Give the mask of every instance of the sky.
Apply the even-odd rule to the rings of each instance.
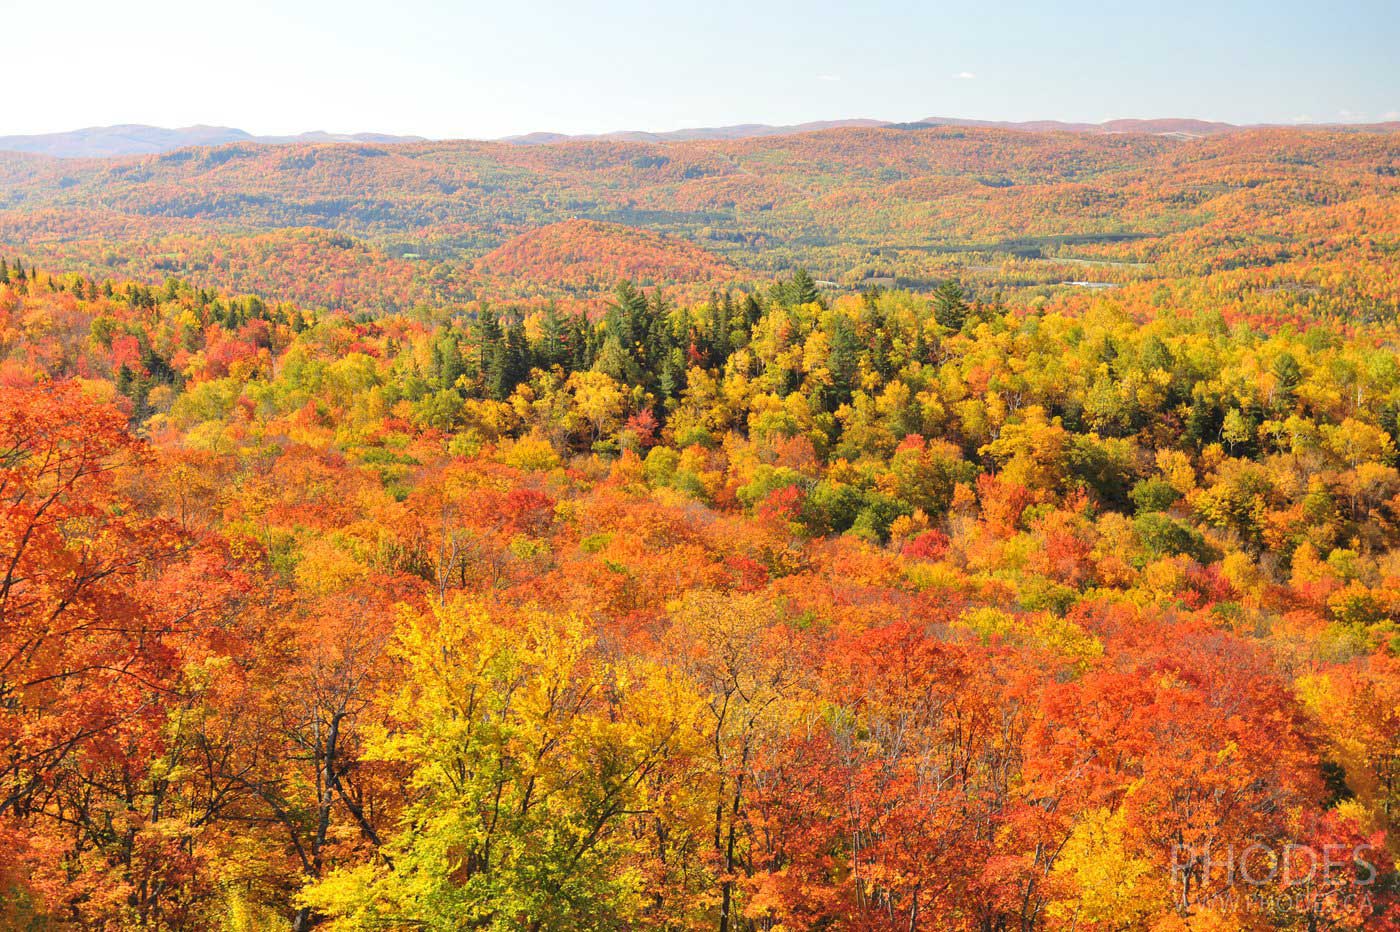
[[[1395,0],[1179,0],[1173,3],[997,2],[776,0],[498,0],[494,3],[361,0],[0,0],[4,39],[0,55],[0,136],[123,123],[228,125],[261,134],[370,131],[444,138],[490,138],[534,131],[578,133],[866,117],[902,121],[934,116],[1004,120],[1051,119],[1093,122],[1122,117],[1189,117],[1236,122],[1365,122],[1400,118],[1400,3]]]

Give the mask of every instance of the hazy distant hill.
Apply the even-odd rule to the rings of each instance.
[[[109,157],[160,153],[191,146],[215,146],[238,142],[257,142],[275,144],[303,142],[354,142],[387,143],[422,141],[421,137],[394,136],[374,133],[338,134],[315,131],[292,136],[256,136],[238,128],[201,125],[173,129],[135,124],[103,127],[92,127],[59,133],[0,137],[0,150],[27,152],[64,158]]]
[[[644,143],[673,143],[713,140],[733,140],[791,135],[846,128],[881,128],[916,129],[938,126],[985,128],[1035,133],[1062,132],[1089,134],[1136,134],[1198,138],[1260,128],[1264,125],[1244,125],[1180,118],[1112,120],[1097,124],[1046,120],[1015,122],[939,117],[929,117],[916,121],[900,123],[870,119],[820,121],[789,125],[743,124],[715,127],[695,127],[663,132],[631,131],[576,135],[541,132],[505,137],[497,141],[523,147],[582,141],[614,141]],[[238,128],[201,125],[173,129],[135,124],[87,128],[52,134],[0,136],[0,151],[24,152],[63,158],[99,158],[154,154],[196,146],[209,147],[241,142],[276,144],[353,142],[358,143],[390,144],[428,141],[423,137],[371,133],[339,134],[317,131],[285,136],[256,136]],[[1373,130],[1398,128],[1398,123],[1364,125],[1310,124],[1305,128]]]
[[[1239,131],[1250,127],[1227,123],[1179,118],[1149,119],[1120,119],[1096,123],[1076,123],[1053,120],[1014,122],[973,120],[938,117],[928,117],[918,122],[925,125],[964,126],[1005,129],[1028,132],[1127,133],[1137,133],[1155,135],[1208,136]]]
[[[895,122],[867,119],[836,120],[788,125],[746,124],[705,128],[689,128],[666,132],[622,131],[609,133],[572,135],[548,132],[538,132],[504,138],[498,141],[519,145],[540,145],[570,141],[607,140],[660,143],[705,140],[725,140],[798,134],[840,128],[882,128],[917,129],[935,126],[984,128],[1036,133],[1063,132],[1089,134],[1111,134],[1126,133],[1193,138],[1212,136],[1252,129],[1281,128],[1274,124],[1253,124],[1243,125],[1186,118],[1118,119],[1097,123],[1083,123],[1054,120],[1018,121],[995,121],[932,116],[910,122]],[[1376,130],[1394,130],[1397,123],[1377,124],[1302,124],[1297,128]]]
[[[548,132],[541,132],[505,137],[498,141],[521,145],[538,145],[566,141],[595,140],[613,140],[639,142],[677,142],[703,140],[724,140],[793,134],[851,127],[880,127],[890,125],[887,121],[868,119],[848,119],[846,120],[820,121],[791,125],[745,124],[717,127],[696,127],[664,132],[622,131],[608,133],[572,135]]]
[[[1001,129],[1025,132],[1130,133],[1199,137],[1239,131],[1251,127],[1191,119],[1119,119],[1096,124],[1047,120],[1016,122],[937,117],[928,117],[917,121],[901,123],[868,119],[857,119],[815,122],[790,125],[744,124],[705,128],[689,128],[668,132],[621,131],[611,133],[572,135],[544,132],[507,137],[499,141],[520,145],[538,145],[581,140],[611,140],[641,142],[677,142],[703,140],[724,140],[797,134],[839,128],[921,128],[933,126],[956,126]]]

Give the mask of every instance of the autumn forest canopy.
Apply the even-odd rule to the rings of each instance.
[[[718,932],[1387,929],[1400,922],[1400,133],[1254,129],[1198,139],[1133,133],[1084,135],[918,125],[715,141],[234,145],[107,160],[0,155],[0,928],[33,930],[714,930]]]

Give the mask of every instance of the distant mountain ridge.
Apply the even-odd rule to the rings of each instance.
[[[819,121],[788,125],[744,124],[716,127],[697,127],[661,132],[635,131],[621,131],[593,134],[565,134],[549,132],[540,132],[504,137],[496,141],[520,145],[538,145],[569,141],[608,140],[639,142],[678,142],[714,139],[732,139],[786,135],[842,128],[876,128],[895,125],[887,121],[855,118],[842,120]]]
[[[0,150],[24,152],[63,158],[99,158],[161,153],[194,146],[216,146],[241,142],[272,144],[349,142],[382,144],[425,141],[424,137],[391,135],[374,133],[340,134],[317,131],[285,136],[258,136],[233,127],[200,125],[178,128],[166,128],[137,124],[124,124],[104,127],[90,127],[61,133],[0,136]]]
[[[1096,123],[1078,123],[1050,120],[1017,122],[989,121],[935,117],[928,117],[918,122],[927,125],[944,125],[994,128],[1033,132],[1124,133],[1201,137],[1239,131],[1259,127],[1186,118],[1139,119],[1117,119]]]
[[[502,138],[497,141],[520,145],[542,145],[569,141],[608,140],[660,143],[706,140],[721,140],[788,135],[841,128],[882,128],[915,129],[942,126],[998,129],[1035,133],[1065,132],[1089,134],[1124,134],[1131,133],[1188,138],[1197,138],[1262,128],[1317,128],[1379,129],[1400,130],[1400,122],[1369,124],[1236,124],[1187,118],[1117,119],[1095,124],[1054,120],[1017,121],[996,121],[933,116],[909,122],[856,119],[813,122],[789,125],[741,124],[731,126],[687,128],[666,132],[622,131],[608,133],[572,135],[548,132],[539,132]]]
[[[505,137],[497,141],[520,145],[538,145],[581,140],[612,140],[656,143],[787,135],[841,128],[893,128],[914,129],[938,126],[959,126],[1002,129],[1026,132],[1126,133],[1132,132],[1159,135],[1207,136],[1249,128],[1232,124],[1189,119],[1115,120],[1097,124],[1050,120],[1015,122],[936,117],[928,117],[917,121],[899,122],[865,119],[822,121],[788,125],[740,124],[731,126],[687,128],[666,132],[622,131],[609,133],[573,135],[545,132]]]
[[[1198,138],[1267,127],[1279,127],[1283,124],[1235,124],[1185,118],[1117,119],[1094,124],[1051,120],[1023,121],[996,121],[928,116],[918,121],[898,122],[859,118],[778,125],[749,123],[715,127],[694,127],[662,132],[626,131],[592,134],[568,134],[541,132],[503,137],[495,141],[526,147],[576,141],[612,141],[663,143],[783,136],[846,128],[920,129],[939,126],[999,129],[1031,133],[1140,134],[1189,138]],[[196,146],[212,147],[233,143],[287,144],[348,142],[382,144],[425,142],[427,137],[369,133],[340,134],[316,131],[292,135],[255,135],[233,127],[201,125],[170,129],[134,123],[44,134],[0,136],[0,151],[15,151],[61,158],[100,158],[155,154]],[[1374,130],[1400,130],[1400,122],[1368,124],[1287,124],[1291,128]]]

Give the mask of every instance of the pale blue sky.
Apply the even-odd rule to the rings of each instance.
[[[548,0],[448,3],[431,0],[241,0],[0,0],[1,134],[43,132],[122,122],[234,125],[257,133],[376,131],[478,139],[537,130],[583,132],[861,117],[908,120],[929,116],[1100,121],[1107,118],[1184,116],[1240,122],[1365,121],[1400,118],[1400,0],[1153,2],[864,2],[745,0],[583,3]]]

